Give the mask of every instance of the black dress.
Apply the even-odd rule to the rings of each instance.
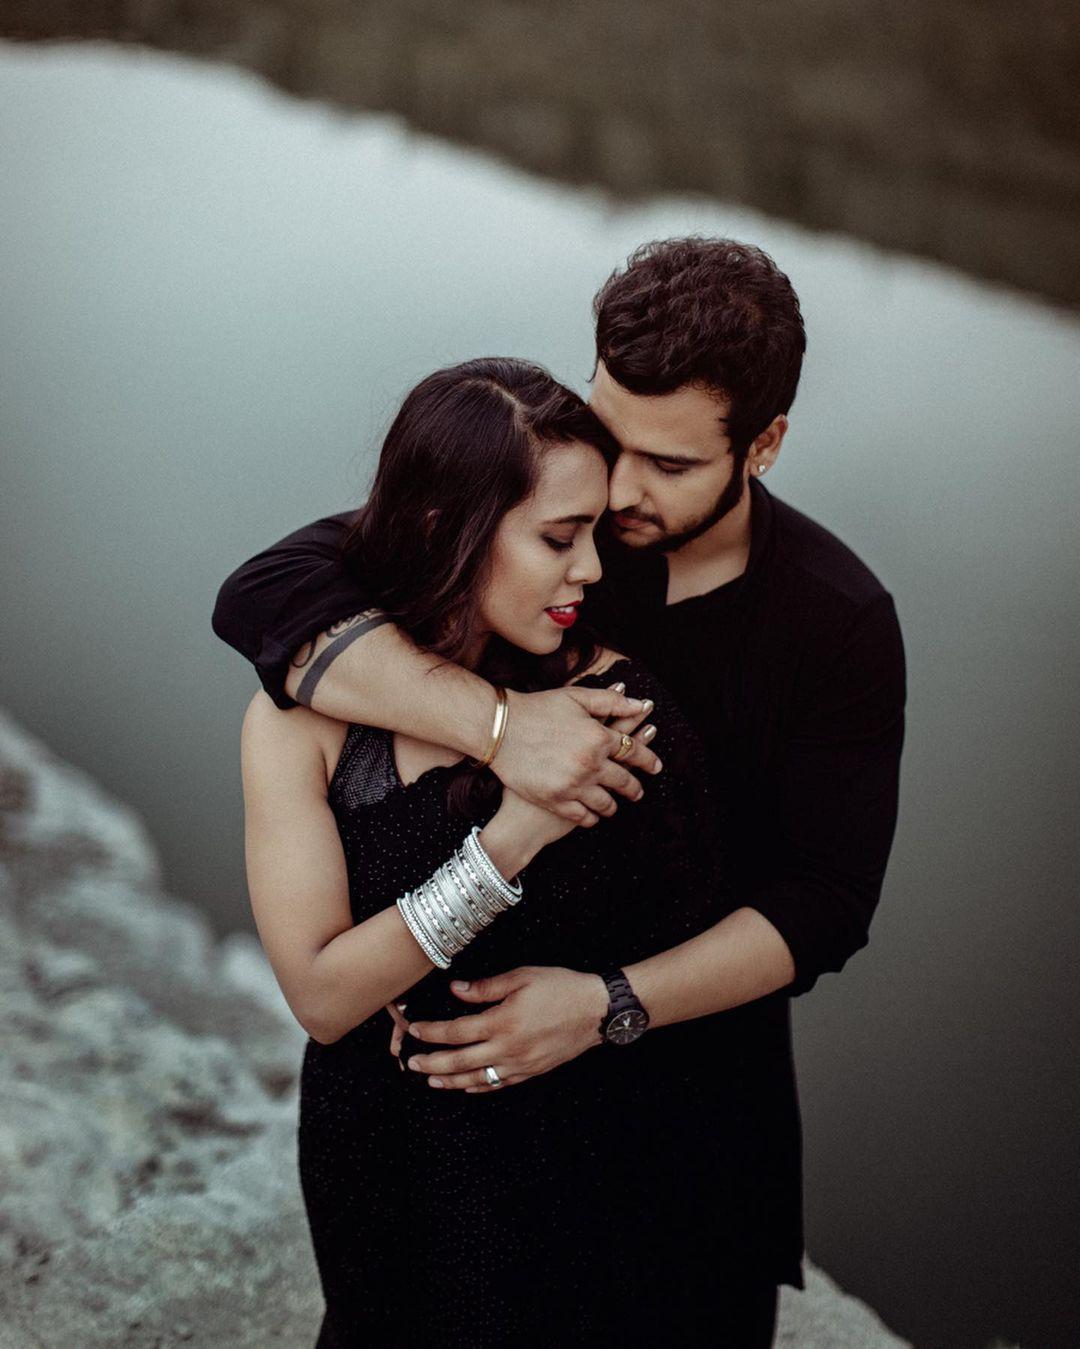
[[[738,1271],[738,1236],[750,1219],[738,1179],[745,1121],[738,1119],[742,1045],[727,1012],[651,1030],[629,1047],[597,1046],[557,1069],[499,1091],[475,1094],[429,1087],[425,1074],[403,1071],[388,1051],[391,1020],[383,1010],[330,1046],[308,1041],[301,1078],[299,1157],[301,1182],[327,1310],[317,1346],[439,1346],[451,1349],[598,1343],[598,1336],[625,1334],[640,1343],[713,1344],[718,1271]],[[523,873],[525,896],[443,970],[433,970],[407,993],[407,1015],[413,1019],[446,1019],[483,1010],[453,997],[448,980],[499,973],[527,963],[599,972],[655,954],[711,926],[731,907],[718,850],[718,814],[699,742],[665,691],[637,661],[626,660],[580,682],[599,688],[622,676],[637,696],[654,698],[664,772],[648,780],[642,803],[621,802],[615,818],[574,832],[543,851]],[[449,767],[434,767],[406,787],[396,773],[389,732],[352,725],[328,790],[347,860],[353,917],[362,922],[432,873],[460,843],[471,823],[449,813],[446,797]],[[403,1055],[436,1049],[406,1037]]]

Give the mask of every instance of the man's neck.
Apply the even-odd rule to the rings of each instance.
[[[745,571],[749,557],[751,537],[751,494],[748,488],[737,506],[703,534],[667,555],[668,567],[667,604],[673,604],[690,597],[704,594],[735,579]]]

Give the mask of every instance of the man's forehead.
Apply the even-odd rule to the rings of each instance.
[[[726,446],[725,416],[728,405],[721,397],[700,388],[686,386],[665,395],[635,394],[616,382],[599,364],[589,399],[590,406],[624,448],[659,455],[685,455],[699,458],[723,451]]]

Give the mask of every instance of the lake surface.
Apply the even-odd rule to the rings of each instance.
[[[0,508],[5,564],[0,701],[46,742],[141,812],[162,852],[169,889],[199,902],[221,931],[250,924],[243,876],[237,732],[255,677],[209,630],[217,585],[244,558],[303,522],[362,502],[380,439],[406,389],[430,369],[482,353],[531,356],[583,391],[592,365],[590,296],[637,242],[683,232],[725,233],[761,243],[793,278],[808,322],[809,352],[789,435],[768,486],[852,545],[894,592],[908,650],[910,697],[901,828],[869,949],[795,1005],[806,1150],[808,1254],[916,1344],[982,1349],[996,1336],[1026,1345],[1073,1345],[1079,1320],[1076,1042],[1078,715],[1077,512],[1080,505],[1080,322],[1026,298],[717,203],[678,199],[618,211],[592,193],[561,189],[411,133],[393,119],[348,117],[282,97],[240,72],[147,53],[94,47],[0,50]]]

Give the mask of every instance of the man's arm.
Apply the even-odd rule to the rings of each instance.
[[[340,561],[340,547],[355,514],[348,512],[322,518],[288,535],[240,565],[220,586],[212,618],[214,633],[254,665],[264,689],[278,708],[287,709],[296,706],[296,700],[284,689],[294,653],[340,620],[371,610],[372,599]]]
[[[796,997],[810,990],[823,972],[841,970],[849,957],[868,943],[870,923],[878,903],[897,822],[900,760],[903,743],[906,676],[902,638],[891,596],[883,592],[853,616],[837,644],[836,651],[806,694],[784,752],[778,800],[762,803],[775,829],[775,847],[763,885],[741,898],[774,926],[791,951],[797,971],[789,992]]]
[[[851,954],[867,944],[869,925],[879,897],[896,823],[900,758],[904,731],[905,669],[902,641],[891,597],[882,595],[851,620],[830,664],[807,694],[787,751],[778,800],[762,803],[774,825],[778,861],[761,886],[714,926],[679,945],[623,968],[656,1027],[732,1009],[783,988],[794,997],[811,989],[822,972],[840,969]],[[475,1069],[497,1060],[517,1082],[570,1060],[598,1042],[597,1024],[607,1007],[607,992],[598,974],[528,966],[477,981],[455,994],[467,1002],[503,1002],[474,1016],[419,1024],[420,1038],[469,1047],[413,1056],[419,1071],[438,1075],[444,1086],[484,1091]]]
[[[492,686],[474,673],[417,647],[397,625],[379,621],[381,615],[359,614],[331,628],[296,653],[285,681],[286,692],[320,712],[340,720],[364,722],[449,747],[476,759],[485,756],[493,725],[497,697]],[[611,792],[637,799],[642,787],[630,769],[658,772],[661,762],[638,733],[631,753],[617,764],[608,757],[619,748],[623,731],[633,731],[651,709],[622,694],[622,689],[598,690],[574,686],[524,695],[508,689],[507,733],[491,766],[502,781],[527,799],[579,824],[593,824],[616,809]],[[608,727],[602,723],[609,718],[623,719]]]
[[[477,759],[485,755],[494,719],[495,694],[490,684],[472,673],[422,651],[371,605],[371,597],[340,559],[340,546],[354,515],[328,516],[289,535],[236,569],[220,588],[213,616],[214,632],[254,664],[264,688],[279,709],[303,704],[337,719],[379,726],[450,747]],[[528,695],[509,693],[510,710],[505,739],[491,767],[504,782],[527,799],[579,824],[590,825],[616,808],[611,792],[637,798],[642,789],[631,768],[654,774],[661,764],[638,733],[631,754],[617,764],[609,757],[620,747],[622,728],[603,725],[610,718],[641,718],[650,710],[615,691],[572,688]]]

